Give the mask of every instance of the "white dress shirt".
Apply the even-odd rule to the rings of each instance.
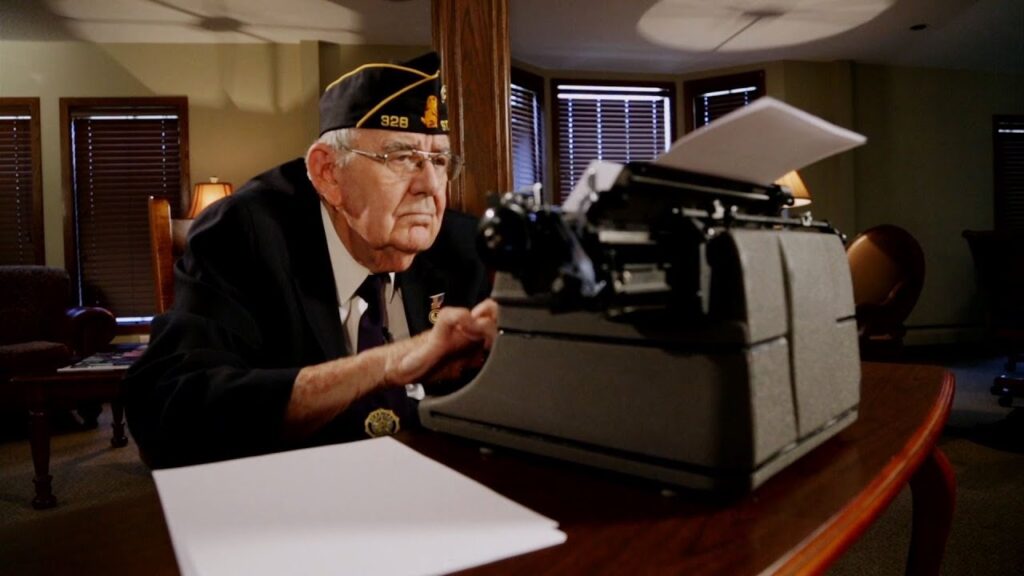
[[[334,227],[326,206],[321,201],[321,213],[336,290],[340,320],[348,349],[354,353],[357,349],[359,320],[369,305],[355,293],[366,277],[373,274],[353,258],[341,241]],[[385,286],[384,300],[385,304],[384,323],[392,340],[401,340],[409,337],[409,331],[400,290],[395,286],[395,275],[392,271]],[[423,388],[420,384],[410,384],[406,386],[407,395],[418,400],[425,396]]]

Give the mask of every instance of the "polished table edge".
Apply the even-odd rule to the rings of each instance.
[[[944,372],[940,391],[929,411],[927,419],[877,477],[853,500],[846,505],[828,522],[809,536],[792,551],[765,570],[763,574],[821,574],[848,549],[887,508],[909,481],[914,493],[914,523],[912,529],[912,546],[908,566],[908,573],[938,573],[937,569],[943,550],[921,550],[913,545],[919,538],[934,543],[938,537],[943,545],[949,530],[948,519],[943,534],[921,536],[918,531],[937,528],[918,522],[918,510],[926,505],[933,505],[949,512],[946,516],[951,519],[955,482],[947,460],[936,445],[949,415],[955,388],[955,376],[948,370]],[[935,487],[929,478],[919,480],[926,483],[924,487],[916,486],[918,473],[922,466],[939,466],[943,476],[933,480],[948,482],[948,487]],[[934,572],[927,570],[914,559],[922,554],[938,555]],[[931,500],[926,503],[918,501],[918,493],[923,491],[933,492]]]
[[[852,544],[881,513],[909,479],[914,492],[915,510],[913,543],[917,542],[918,522],[918,495],[931,497],[913,484],[933,480],[926,472],[941,467],[945,459],[935,446],[950,408],[954,385],[953,377],[947,370],[935,369],[927,371],[922,381],[932,390],[913,427],[905,434],[902,447],[893,446],[893,454],[867,484],[824,522],[823,527],[810,532],[764,570],[790,574],[821,573]],[[109,503],[95,509],[102,510],[99,522],[95,513],[77,513],[65,520],[47,522],[31,534],[50,533],[65,522],[73,521],[75,526],[110,526],[122,523],[107,513],[118,509],[136,524],[121,537],[92,539],[92,534],[110,532],[105,530],[89,531],[89,536],[70,538],[61,537],[57,545],[66,547],[70,553],[58,557],[76,557],[81,573],[113,574],[118,573],[177,573],[174,552],[158,495],[155,491],[134,497],[129,502]],[[504,568],[494,569],[493,564],[478,566],[475,573],[525,573],[509,561],[551,552],[555,549],[546,549],[505,561]],[[113,554],[120,555],[124,570],[113,569],[101,561]],[[20,553],[21,565],[39,567],[39,561],[34,555]],[[84,557],[74,554],[76,544],[89,546]],[[876,365],[874,382],[883,386],[884,380],[877,377],[880,365]],[[47,559],[54,550],[46,544]],[[906,366],[915,374],[921,367]],[[924,548],[923,552],[935,553],[935,549]],[[27,541],[36,541],[35,537],[26,535]],[[939,530],[949,532],[947,524]],[[940,489],[935,492],[941,496],[944,492]],[[842,541],[830,543],[830,538]],[[937,552],[941,562],[941,547]]]

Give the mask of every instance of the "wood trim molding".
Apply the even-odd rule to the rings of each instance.
[[[434,46],[442,58],[444,82],[447,88],[449,117],[452,128],[450,135],[452,151],[465,157],[466,166],[460,178],[450,184],[450,207],[480,216],[485,211],[487,194],[509,191],[512,185],[509,108],[510,87],[509,0],[432,0],[432,19]]]

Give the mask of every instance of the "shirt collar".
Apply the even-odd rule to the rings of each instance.
[[[321,216],[328,248],[339,305],[346,306],[366,277],[371,274],[369,270],[355,260],[341,241],[330,218],[327,206],[322,201],[320,204]],[[385,289],[385,298],[389,301],[394,289],[395,273],[389,273],[390,283]]]

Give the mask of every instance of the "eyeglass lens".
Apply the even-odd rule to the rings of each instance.
[[[413,174],[420,170],[424,162],[429,162],[437,174],[445,173],[448,177],[455,177],[459,164],[455,157],[445,154],[435,154],[414,150],[389,153],[386,162],[392,169],[403,174]]]

